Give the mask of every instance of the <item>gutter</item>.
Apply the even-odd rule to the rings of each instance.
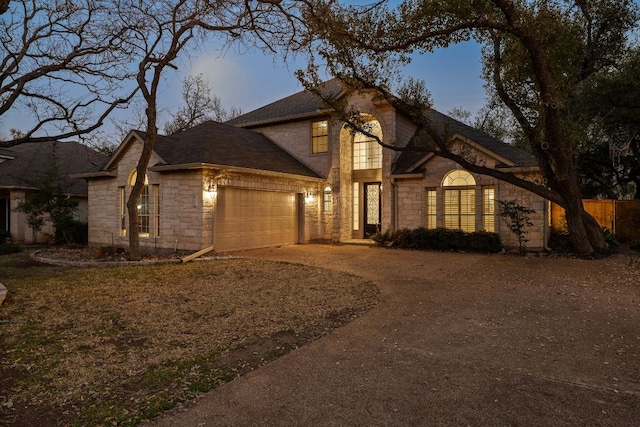
[[[257,175],[272,176],[291,179],[292,178],[315,182],[323,182],[327,180],[321,177],[317,177],[281,172],[233,166],[205,163],[188,163],[190,164],[168,165],[159,165],[147,168],[149,170],[155,172],[167,172],[183,170],[195,170],[202,169],[221,170],[237,172]]]

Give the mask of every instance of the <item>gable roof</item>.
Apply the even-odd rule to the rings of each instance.
[[[247,128],[322,115],[323,103],[316,95],[308,91],[304,90],[228,121],[227,124]],[[453,135],[457,134],[466,139],[473,142],[488,151],[507,161],[503,166],[536,167],[537,163],[533,155],[493,137],[486,133],[464,124],[444,114],[432,109],[428,114],[431,121],[442,135],[446,133]],[[394,173],[410,173],[415,165],[425,156],[425,152],[415,151],[404,151],[394,165]],[[320,89],[325,93],[339,96],[343,91],[337,79],[333,79],[321,84]]]
[[[213,121],[208,121],[190,129],[168,136],[159,136],[156,142],[154,150],[166,163],[154,166],[173,166],[199,164],[207,164],[251,169],[319,178],[317,174],[265,136],[253,131]]]
[[[531,154],[514,146],[495,138],[484,132],[467,125],[435,110],[428,111],[428,117],[433,126],[437,129],[438,133],[443,136],[447,135],[452,136],[458,135],[465,139],[467,139],[478,145],[478,148],[487,150],[499,159],[504,161],[496,167],[537,167],[537,163],[535,157]],[[430,153],[426,154],[420,151],[404,151],[397,160],[395,164],[393,173],[409,173],[413,172],[422,160],[426,160]]]
[[[158,135],[154,147],[154,151],[163,161],[149,166],[149,170],[162,171],[207,168],[233,168],[241,170],[286,174],[317,179],[322,178],[308,167],[263,135],[253,131],[213,121],[207,121],[192,128],[167,136]],[[130,143],[135,140],[144,141],[146,133],[133,130],[116,151],[99,170],[80,175],[84,178],[114,177],[113,169]]]
[[[51,166],[52,155],[55,153],[56,162],[61,184],[69,195],[87,196],[87,184],[85,180],[71,178],[70,175],[85,172],[96,169],[106,161],[106,156],[82,144],[74,142],[47,141],[49,142],[24,143],[0,150],[0,154],[5,160],[0,162],[0,188],[29,189],[34,189],[39,179],[43,179],[47,171]]]
[[[306,90],[302,91],[237,117],[225,123],[235,126],[246,128],[262,125],[319,116],[327,114],[321,111],[325,106],[321,99],[314,94]],[[333,79],[319,85],[320,90],[325,94],[330,95],[339,96],[343,91],[338,80]]]

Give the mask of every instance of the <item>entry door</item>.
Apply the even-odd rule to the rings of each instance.
[[[365,226],[364,233],[364,237],[366,238],[380,231],[381,223],[381,182],[376,182],[374,183],[364,183],[364,222]]]

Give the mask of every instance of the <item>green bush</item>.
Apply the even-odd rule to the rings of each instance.
[[[0,230],[0,245],[5,245],[11,242],[11,235],[9,231],[7,230]]]
[[[433,229],[428,229],[422,227],[414,229],[401,229],[391,233],[387,232],[378,236],[374,240],[381,246],[386,246],[404,249],[450,251],[450,250],[474,252],[496,253],[502,250],[502,244],[498,234],[483,231],[470,233],[467,233],[460,230],[453,230],[441,228]]]
[[[21,252],[22,250],[20,246],[12,244],[0,244],[0,255],[11,254]]]
[[[58,222],[55,227],[54,240],[56,244],[67,244],[74,243],[86,245],[88,242],[88,223],[68,218]]]

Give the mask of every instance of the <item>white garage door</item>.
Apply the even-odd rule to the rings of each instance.
[[[218,193],[216,221],[216,250],[221,251],[264,247],[298,243],[298,222],[296,194],[228,188],[222,188]]]

